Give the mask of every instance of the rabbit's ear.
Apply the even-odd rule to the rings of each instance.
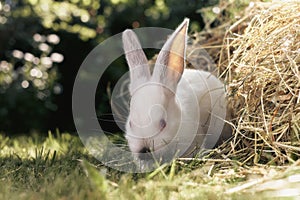
[[[131,94],[133,94],[135,89],[150,79],[151,75],[150,74],[150,70],[148,65],[148,61],[143,51],[139,41],[135,33],[131,30],[126,29],[123,33],[122,36],[123,46],[127,62],[129,66],[130,72],[130,77],[131,81],[129,90]]]
[[[156,65],[154,69],[153,76],[153,80],[162,83],[175,90],[178,82],[180,79],[184,69],[185,63],[186,46],[187,40],[187,32],[189,21],[187,17],[179,26],[170,37],[164,45],[161,50],[157,58]]]

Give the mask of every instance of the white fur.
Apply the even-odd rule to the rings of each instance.
[[[222,82],[210,73],[202,71],[189,69],[185,69],[182,75],[180,71],[184,69],[185,62],[186,40],[187,35],[188,19],[185,19],[167,41],[158,57],[152,76],[149,71],[147,60],[133,31],[127,30],[123,33],[123,41],[125,53],[130,70],[130,77],[131,81],[130,88],[131,97],[130,110],[126,126],[126,136],[130,149],[139,160],[140,151],[147,147],[156,158],[172,157],[176,155],[182,157],[189,157],[193,156],[198,152],[200,148],[212,148],[216,143],[221,133],[214,133],[223,128],[226,111],[225,93]],[[166,126],[162,130],[161,122],[163,118],[166,122]],[[173,63],[178,60],[181,64],[177,65]],[[182,60],[175,56],[180,55]],[[168,65],[170,62],[174,67]]]

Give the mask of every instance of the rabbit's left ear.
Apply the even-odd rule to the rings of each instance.
[[[135,92],[134,91],[144,83],[145,83],[149,80],[151,76],[147,58],[135,33],[131,30],[125,30],[122,35],[123,46],[125,53],[126,59],[128,63],[130,71],[130,88],[129,88],[131,95]]]
[[[156,64],[153,73],[152,79],[161,83],[175,90],[178,82],[180,79],[184,69],[185,63],[186,46],[187,40],[187,32],[189,21],[188,17],[184,19],[184,20],[178,27],[163,46],[157,58]]]

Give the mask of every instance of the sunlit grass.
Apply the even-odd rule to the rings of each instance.
[[[151,173],[141,174],[122,173],[105,167],[98,161],[88,154],[78,137],[66,133],[62,134],[58,132],[54,134],[49,132],[47,137],[36,135],[29,136],[9,137],[0,134],[0,199],[253,199],[253,194],[258,199],[264,199],[275,195],[284,199],[295,199],[299,195],[300,181],[300,166],[278,167],[255,167],[237,166],[236,164],[213,161],[194,160],[188,161],[178,160],[168,165],[164,165]],[[286,192],[287,198],[283,197]]]

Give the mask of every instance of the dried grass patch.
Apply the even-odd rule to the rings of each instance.
[[[201,44],[213,58],[217,65],[218,73],[224,80],[227,89],[229,106],[232,111],[232,123],[234,131],[232,140],[215,150],[225,158],[236,159],[242,164],[273,164],[280,165],[295,162],[300,156],[300,31],[300,1],[274,1],[272,2],[259,2],[251,3],[244,11],[237,13],[241,16],[237,19],[228,18],[224,25],[195,35],[200,40],[195,44]],[[221,0],[220,7],[226,8]],[[227,4],[228,8],[232,8],[233,4]]]

